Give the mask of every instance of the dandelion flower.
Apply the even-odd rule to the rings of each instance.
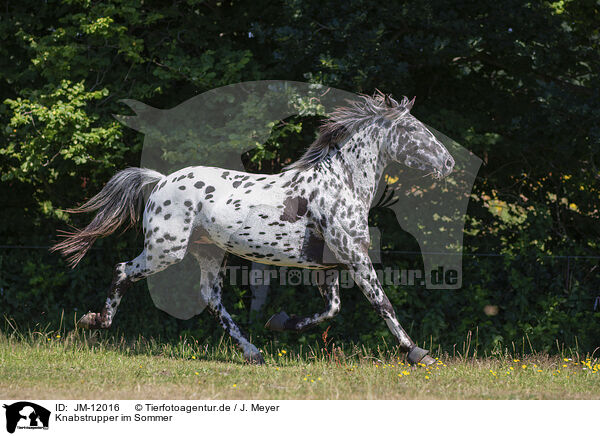
[[[426,375],[425,378],[426,379],[428,380],[429,378],[430,377]]]
[[[195,372],[195,375],[199,375],[199,372]]]
[[[281,353],[285,354],[288,352],[285,350],[281,350]]]
[[[526,369],[527,367],[526,363],[525,365],[524,363],[522,366],[523,369]]]
[[[233,388],[237,387],[237,384],[233,384],[232,387],[235,387]]]
[[[195,354],[194,356],[193,354],[191,358],[195,360],[196,358]]]

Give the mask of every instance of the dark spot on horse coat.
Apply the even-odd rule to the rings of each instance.
[[[301,250],[302,255],[309,262],[320,264],[336,264],[335,256],[322,238],[311,232],[305,240]]]
[[[212,186],[208,186],[205,191],[206,194],[209,194],[215,191],[215,188]]]
[[[205,185],[205,183],[201,181],[199,181],[194,184],[194,186],[195,188],[200,189]]]
[[[236,188],[238,188],[241,184],[243,182],[239,181],[237,181],[233,183],[233,187]]]
[[[308,201],[302,197],[289,197],[284,200],[284,205],[285,207],[279,219],[285,221],[292,223],[297,221],[306,214]]]

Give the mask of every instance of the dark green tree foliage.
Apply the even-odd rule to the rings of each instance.
[[[479,344],[488,349],[527,337],[538,350],[552,348],[556,339],[592,351],[598,344],[600,311],[594,311],[594,298],[600,294],[598,257],[600,236],[600,122],[600,4],[591,0],[546,2],[494,1],[333,2],[328,5],[321,1],[253,2],[182,1],[172,2],[124,0],[114,2],[25,0],[0,4],[0,199],[0,311],[22,324],[56,325],[63,309],[67,318],[102,304],[113,265],[138,253],[141,237],[133,231],[101,240],[76,270],[69,270],[63,261],[43,248],[55,241],[57,229],[88,222],[89,216],[68,217],[60,210],[79,203],[97,192],[116,170],[138,164],[143,136],[119,124],[111,114],[128,112],[117,100],[129,97],[160,108],[169,108],[215,87],[249,80],[282,79],[320,83],[355,92],[372,93],[376,88],[398,95],[418,96],[413,114],[483,158],[469,210],[465,251],[480,256],[466,256],[462,291],[430,291],[417,287],[388,287],[389,296],[415,340],[438,343],[448,350],[477,328]],[[142,283],[126,297],[115,323],[122,331],[173,338],[187,330],[203,338],[221,334],[217,324],[206,315],[185,322],[177,321],[155,309]],[[249,170],[276,172],[314,138],[318,117],[297,117],[275,128],[267,144],[244,156]],[[332,336],[375,343],[388,332],[356,289],[344,292],[342,314],[333,322]],[[321,306],[316,290],[277,286],[266,310],[307,313]],[[399,228],[390,210],[378,209],[372,212],[372,223],[384,229],[383,249],[410,251],[419,247]],[[248,317],[249,290],[230,286],[227,302],[242,322]],[[387,267],[419,268],[419,256],[396,254],[384,256]],[[320,331],[299,338],[283,335],[279,340],[314,341]],[[262,330],[250,327],[259,342],[273,337]]]

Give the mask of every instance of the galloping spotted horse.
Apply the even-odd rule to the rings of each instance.
[[[88,227],[67,234],[65,239],[52,248],[68,256],[72,267],[78,263],[97,238],[111,234],[123,223],[135,224],[139,217],[138,207],[145,187],[155,185],[145,205],[143,220],[145,242],[143,252],[133,260],[117,264],[107,300],[101,313],[88,313],[77,322],[80,327],[94,329],[110,327],[123,294],[132,283],[158,272],[180,261],[189,253],[196,257],[201,269],[201,295],[210,311],[242,350],[246,361],[264,363],[259,350],[248,341],[221,302],[224,255],[230,253],[256,262],[282,266],[318,269],[345,267],[374,308],[385,321],[411,363],[432,364],[433,360],[424,349],[417,347],[398,322],[395,312],[379,282],[369,256],[368,212],[384,169],[392,160],[426,172],[439,180],[452,172],[455,161],[446,149],[423,124],[410,114],[413,102],[404,97],[400,103],[380,92],[371,97],[365,96],[334,111],[322,126],[318,137],[301,158],[278,174],[255,174],[201,166],[187,167],[167,176],[146,168],[128,168],[116,174],[95,197],[71,212],[98,212]],[[340,310],[339,282],[337,278],[318,286],[327,304],[325,311],[306,317],[290,317],[281,311],[267,322],[266,327],[278,331],[286,330],[301,331],[335,316]],[[334,264],[324,262],[324,252],[336,260]]]

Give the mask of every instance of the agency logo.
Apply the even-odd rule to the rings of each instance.
[[[6,410],[6,428],[9,433],[14,433],[16,429],[48,429],[50,416],[51,412],[43,407],[31,402],[22,401],[7,405],[2,405]]]

